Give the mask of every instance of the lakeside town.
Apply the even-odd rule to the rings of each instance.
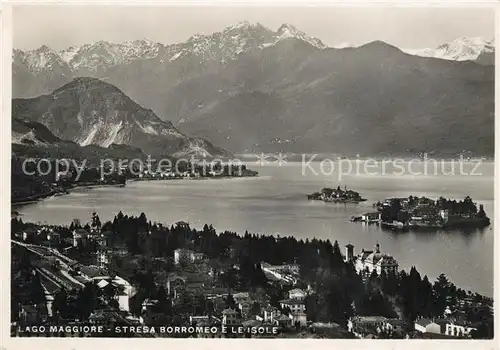
[[[16,217],[11,220],[12,292],[11,332],[13,336],[69,337],[73,336],[134,337],[241,337],[410,339],[417,338],[448,339],[491,339],[493,335],[493,299],[456,287],[443,273],[433,282],[413,268],[408,271],[399,268],[398,261],[374,241],[374,248],[355,246],[347,242],[342,250],[338,241],[267,236],[226,231],[217,233],[214,227],[207,224],[200,230],[194,229],[186,222],[178,222],[169,226],[149,221],[144,213],[137,217],[119,213],[110,221],[102,223],[97,213],[93,213],[86,224],[74,219],[69,226],[56,226],[27,223]]]
[[[251,177],[258,176],[258,172],[247,168],[246,164],[224,164],[220,162],[209,163],[203,162],[178,162],[175,167],[169,166],[162,166],[160,162],[153,161],[146,166],[135,166],[128,164],[115,167],[105,166],[88,166],[82,165],[79,169],[74,162],[60,161],[62,164],[56,166],[55,160],[48,162],[41,162],[37,159],[33,159],[23,166],[23,158],[12,158],[12,175],[11,200],[15,205],[35,201],[52,196],[58,196],[69,193],[73,189],[79,187],[111,186],[124,187],[128,181],[167,180],[176,180]],[[55,169],[65,169],[59,172]]]

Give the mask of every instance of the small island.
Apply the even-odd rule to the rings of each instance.
[[[469,196],[460,201],[449,199],[442,197],[435,200],[425,197],[410,196],[407,198],[389,198],[378,202],[373,205],[376,209],[381,226],[397,229],[436,229],[459,228],[484,228],[490,225],[490,220],[485,213],[483,205],[477,206]]]
[[[338,185],[337,189],[327,188],[323,188],[320,192],[316,192],[311,194],[307,196],[309,200],[320,200],[325,202],[342,203],[357,203],[362,202],[367,200],[362,197],[357,191],[349,190],[345,187],[343,191]]]

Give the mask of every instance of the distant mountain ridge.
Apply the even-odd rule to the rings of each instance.
[[[179,157],[194,154],[198,155],[213,156],[227,154],[224,150],[217,148],[207,141],[200,138],[190,138],[179,131],[169,122],[160,120],[152,111],[143,108],[133,101],[119,89],[112,85],[94,78],[78,78],[56,90],[50,94],[31,99],[14,99],[12,105],[12,115],[15,120],[24,120],[42,124],[59,138],[72,141],[82,146],[95,145],[106,148],[114,144],[122,144],[135,146],[150,154],[159,155],[171,155]],[[17,141],[20,137],[14,137],[13,142]],[[34,141],[39,139],[34,136]]]
[[[165,45],[145,39],[132,41],[116,44],[105,41],[101,41],[91,44],[86,44],[79,47],[70,47],[58,52],[45,45],[35,50],[28,51],[14,50],[13,59],[23,63],[32,71],[39,72],[59,66],[64,70],[69,70],[73,72],[86,71],[94,72],[101,69],[129,63],[136,60],[159,58],[163,62],[176,60],[186,55],[192,55],[202,60],[215,59],[224,62],[234,59],[243,52],[266,47],[273,45],[282,40],[290,38],[296,38],[307,42],[320,49],[327,48],[320,39],[311,37],[289,24],[282,24],[276,32],[259,24],[253,24],[243,21],[210,35],[193,35],[185,42],[177,44]]]
[[[234,152],[282,151],[287,152],[330,152],[362,155],[437,153],[453,155],[467,151],[482,155],[492,155],[494,147],[494,66],[460,59],[440,59],[409,54],[380,40],[357,47],[346,44],[333,49],[290,25],[283,25],[275,32],[259,24],[241,22],[211,35],[194,35],[185,42],[167,46],[146,41],[121,46],[102,42],[53,54],[45,49],[33,55],[16,51],[13,66],[13,96],[26,97],[45,94],[71,81],[75,75],[96,77],[116,86],[140,105],[150,108],[163,120],[171,121],[176,131],[211,140],[217,145]],[[76,141],[85,143],[87,136],[106,144],[111,128],[101,136],[101,132],[89,130]],[[490,53],[485,50],[478,54],[477,60],[487,61]],[[450,46],[439,49],[450,53],[456,51]],[[139,124],[147,129],[150,119]],[[149,135],[142,130],[140,135]]]
[[[494,65],[494,57],[495,47],[494,40],[488,40],[478,37],[466,38],[468,37],[461,37],[449,43],[443,44],[434,49],[408,49],[402,51],[415,55],[425,57],[432,57],[442,59],[458,61],[472,61],[486,65]]]

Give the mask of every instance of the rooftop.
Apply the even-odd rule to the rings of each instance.
[[[416,319],[415,323],[423,327],[425,327],[433,322],[426,318],[421,318],[417,320]]]
[[[353,317],[352,320],[354,322],[371,322],[369,323],[376,322],[382,322],[387,321],[387,318],[383,316],[355,316],[357,317]]]
[[[300,305],[304,304],[304,301],[295,299],[287,299],[285,300],[281,300],[280,302],[281,304],[290,305]]]
[[[277,321],[289,321],[290,319],[291,318],[287,316],[282,314],[283,315],[280,315],[274,318]]]
[[[257,327],[262,325],[262,322],[261,322],[257,320],[251,319],[252,320],[247,320],[243,322],[242,323],[243,326],[248,327]]]
[[[222,314],[225,315],[235,314],[239,314],[236,310],[230,309],[226,309],[222,311]]]

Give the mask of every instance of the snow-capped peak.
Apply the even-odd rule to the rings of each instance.
[[[322,49],[326,47],[318,38],[314,38],[309,36],[308,35],[289,24],[286,23],[281,25],[276,33],[276,42],[281,40],[291,38],[295,38],[307,42],[312,45],[320,49]]]
[[[287,23],[284,23],[278,28],[277,33],[278,36],[284,35],[287,36],[295,37],[296,36],[304,35],[304,33],[300,31],[292,25]]]
[[[38,73],[42,71],[54,68],[57,66],[61,67],[66,66],[64,62],[61,58],[58,53],[46,45],[43,45],[37,49],[25,52],[24,54],[20,56],[24,64],[33,72]]]
[[[352,48],[356,47],[354,45],[348,42],[342,42],[344,43],[340,43],[332,46],[332,48],[339,49]]]
[[[488,53],[494,51],[494,45],[490,42],[482,38],[478,37],[467,38],[465,37],[460,37],[452,42],[441,45],[436,50],[443,58],[448,57],[451,59],[462,61],[463,60],[473,60],[478,58],[480,54],[484,52]]]
[[[255,24],[253,24],[248,21],[240,21],[234,25],[226,27],[224,30],[225,31],[230,31],[235,29],[244,30],[248,30],[252,28],[259,27],[260,25],[259,23]]]
[[[494,53],[495,49],[493,40],[489,40],[479,37],[460,37],[451,42],[443,44],[434,49],[427,48],[423,49],[403,49],[403,51],[409,54],[425,57],[431,57],[449,60],[464,61],[475,60],[482,54]]]
[[[245,52],[262,49],[275,44],[284,39],[293,38],[304,41],[317,48],[322,49],[327,47],[319,39],[311,37],[289,24],[282,24],[276,32],[258,23],[251,23],[247,21],[241,21],[218,32],[208,35],[199,34],[193,35],[185,42],[166,46],[162,44],[145,39],[138,39],[117,44],[102,40],[93,43],[80,46],[73,46],[58,52],[54,51],[45,45],[36,50],[21,52],[14,52],[14,57],[27,65],[31,71],[37,72],[50,69],[55,61],[69,71],[94,71],[122,64],[126,64],[136,60],[158,58],[160,63],[171,62],[187,57],[204,62],[210,60],[218,61],[223,64],[235,59]]]

